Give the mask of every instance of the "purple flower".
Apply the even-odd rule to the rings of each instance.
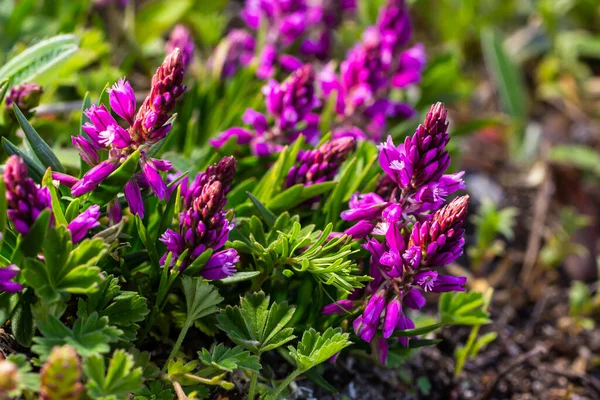
[[[5,267],[0,267],[0,291],[3,291],[11,293],[19,292],[23,290],[23,285],[12,281],[20,271],[20,270],[16,265],[12,264]]]
[[[315,94],[313,68],[307,64],[293,73],[290,77],[280,84],[275,81],[269,81],[263,88],[267,110],[273,121],[270,127],[266,116],[254,110],[246,110],[243,116],[243,121],[247,124],[252,125],[253,130],[237,127],[231,128],[221,133],[217,138],[210,141],[212,146],[221,147],[232,137],[236,137],[239,145],[249,144],[252,153],[260,157],[267,156],[282,149],[283,145],[292,143],[301,134],[306,137],[309,143],[315,144],[319,131],[319,116],[310,112],[319,104]]]
[[[236,270],[235,264],[239,261],[239,255],[235,249],[227,249],[213,254],[200,272],[200,275],[206,279],[211,280],[219,280],[233,275]]]
[[[321,312],[326,315],[341,314],[348,312],[354,307],[354,301],[347,299],[345,300],[340,300],[325,306]]]
[[[387,360],[388,351],[388,347],[387,340],[384,338],[377,338],[376,345],[377,352],[379,361],[383,365],[385,365]]]
[[[6,115],[12,119],[16,118],[15,117],[12,111],[12,105],[16,104],[21,111],[26,117],[30,117],[32,114],[32,110],[39,105],[40,99],[43,93],[42,87],[32,82],[22,83],[16,86],[12,86],[5,99]]]
[[[127,159],[137,150],[140,152],[140,161],[141,173],[134,174],[130,181],[124,186],[123,190],[131,212],[143,216],[144,208],[140,188],[150,188],[155,195],[164,200],[167,194],[167,189],[160,172],[171,170],[171,164],[167,161],[150,158],[147,154],[148,146],[154,144],[165,137],[171,128],[171,124],[167,122],[171,116],[176,100],[183,92],[185,88],[182,84],[184,70],[181,50],[177,49],[167,56],[153,77],[150,93],[136,114],[136,96],[131,86],[123,77],[109,89],[109,100],[112,110],[130,125],[126,128],[120,125],[104,105],[93,105],[84,112],[90,121],[81,126],[85,135],[72,137],[72,141],[84,161],[92,167],[80,180],[63,175],[57,175],[57,179],[62,183],[72,187],[72,194],[77,197],[90,192],[97,187]],[[120,207],[117,213],[108,218],[113,221],[121,218],[113,218],[120,214]],[[114,202],[111,210],[117,212]]]
[[[110,160],[106,160],[95,166],[86,173],[71,189],[73,196],[78,197],[94,190],[105,179],[113,172],[117,169],[118,165]]]
[[[382,329],[384,338],[389,338],[392,334],[395,329],[398,322],[402,314],[402,305],[400,297],[395,297],[387,304],[386,309],[385,316]]]
[[[116,114],[127,121],[131,124],[134,118],[136,109],[136,99],[135,94],[130,84],[123,77],[108,90],[109,96],[109,100],[111,108]]]
[[[313,150],[300,153],[297,158],[296,164],[288,172],[286,183],[286,187],[290,187],[296,184],[301,184],[308,186],[326,181],[331,181],[337,173],[340,166],[347,158],[350,152],[355,149],[356,143],[353,138],[339,138],[326,142],[318,148]]]
[[[98,221],[100,214],[100,207],[97,205],[93,205],[85,211],[73,219],[69,224],[67,228],[71,232],[72,238],[72,242],[75,243],[80,241],[84,238],[88,231],[101,224]]]
[[[20,157],[13,155],[7,161],[4,168],[4,180],[6,188],[6,197],[7,201],[8,215],[18,233],[26,235],[42,211],[51,208],[51,197],[48,188],[40,188],[32,179],[27,176],[27,165]]]
[[[250,65],[254,57],[255,49],[255,40],[250,33],[242,29],[235,29],[230,31],[223,41],[219,45],[213,54],[209,63],[214,69],[218,63],[221,67],[221,75],[226,78],[233,76],[241,68]]]
[[[181,52],[182,62],[185,69],[187,69],[193,58],[194,51],[195,47],[193,37],[191,33],[184,25],[178,24],[172,31],[169,40],[165,45],[166,53],[169,54],[173,52],[177,47]]]
[[[179,217],[179,226],[175,229],[168,229],[160,238],[167,248],[167,252],[171,252],[175,261],[185,250],[189,250],[187,257],[183,262],[182,268],[186,267],[205,251],[209,248],[216,251],[223,247],[228,238],[232,226],[225,216],[226,195],[233,180],[237,163],[233,157],[225,157],[217,164],[209,167],[204,173],[198,174],[195,180],[189,185],[183,185],[181,190],[183,211]],[[235,249],[228,249],[214,253],[201,271],[201,275],[207,279],[222,279],[233,274],[235,270],[235,263],[240,260]],[[166,252],[162,258],[162,263],[168,257]]]

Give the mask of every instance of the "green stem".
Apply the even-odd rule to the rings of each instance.
[[[256,393],[256,388],[258,376],[257,372],[253,371],[251,377],[250,387],[249,389],[248,400],[254,400]]]
[[[464,368],[464,365],[470,354],[474,346],[480,329],[480,325],[473,326],[464,349],[465,349],[464,356],[457,359],[455,368],[454,377],[456,380]]]
[[[306,371],[296,370],[290,374],[285,380],[276,387],[274,391],[271,395],[274,399],[278,398],[277,396],[288,386],[290,385],[292,381],[302,373]]]
[[[189,321],[187,319],[183,326],[178,338],[168,358],[163,367],[162,372],[166,372],[168,365],[170,362],[174,357],[179,350],[186,335],[193,322],[194,321]]]

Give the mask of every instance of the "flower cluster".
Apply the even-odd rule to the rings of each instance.
[[[185,70],[188,68],[193,59],[194,52],[195,48],[194,41],[192,34],[184,25],[178,24],[172,31],[169,38],[165,46],[166,54],[170,54],[178,48],[181,52],[182,62]]]
[[[305,58],[312,57],[322,60],[327,60],[330,56],[333,43],[333,33],[339,24],[343,13],[355,11],[356,5],[355,0],[320,0],[316,1],[298,0],[248,0],[242,12],[242,18],[251,29],[258,30],[263,23],[266,27],[265,44],[261,51],[257,76],[262,79],[271,77],[274,73],[276,64],[290,72],[301,66],[302,62],[294,56],[284,53],[297,43],[301,54]]]
[[[15,117],[11,107],[15,104],[28,119],[32,114],[32,110],[39,105],[40,99],[43,93],[42,87],[34,83],[23,83],[13,87],[12,86],[5,99],[5,117],[14,121]]]
[[[205,251],[211,249],[213,253],[200,272],[205,279],[216,280],[231,276],[235,271],[235,264],[240,259],[235,249],[218,250],[223,247],[233,226],[227,218],[224,209],[227,200],[226,196],[233,181],[237,164],[233,157],[224,157],[218,164],[211,166],[203,173],[198,174],[192,184],[182,186],[182,203],[184,211],[179,215],[179,225],[177,230],[169,229],[161,236],[161,240],[172,254],[172,259],[175,260],[187,250],[187,255],[182,264],[182,269],[188,266]],[[164,253],[160,263],[166,262],[168,253]]]
[[[350,153],[355,149],[356,143],[355,139],[348,137],[331,140],[312,150],[303,151],[298,155],[296,164],[289,171],[286,180],[286,187],[290,187],[297,184],[302,184],[308,186],[319,183],[333,180],[340,166],[347,158]]]
[[[366,299],[363,312],[354,322],[354,331],[365,341],[372,342],[380,328],[382,333],[377,342],[381,359],[385,360],[387,352],[387,339],[397,330],[414,329],[414,324],[403,311],[404,306],[418,310],[424,306],[426,300],[421,292],[433,292],[462,291],[467,278],[440,275],[437,269],[454,261],[463,253],[463,225],[468,203],[468,196],[459,197],[442,207],[446,196],[464,187],[461,179],[462,173],[451,175],[444,174],[450,163],[450,157],[445,147],[449,141],[447,115],[442,103],[432,106],[423,125],[419,126],[412,137],[407,137],[403,145],[395,147],[390,139],[379,147],[381,167],[385,173],[377,187],[378,193],[357,194],[350,200],[350,209],[342,213],[342,219],[358,222],[347,233],[360,238],[369,235],[364,246],[371,254],[370,263],[370,274],[373,279],[366,290]],[[326,307],[323,311],[329,314],[344,312],[360,304],[360,300],[342,300]],[[404,346],[408,345],[409,337],[401,337],[400,341]]]
[[[403,144],[395,146],[390,138],[378,147],[380,151],[379,162],[385,174],[378,182],[376,192],[364,194],[355,194],[349,202],[350,209],[342,213],[342,218],[356,223],[345,232],[356,238],[363,237],[371,233],[383,219],[396,222],[409,217],[421,219],[424,213],[438,209],[444,203],[445,197],[465,187],[461,178],[464,173],[444,174],[450,163],[450,157],[445,147],[449,140],[447,114],[443,104],[438,103],[432,106],[423,124],[418,127],[414,135],[406,138]]]
[[[169,120],[177,98],[182,94],[186,87],[182,85],[184,70],[182,51],[175,49],[165,60],[152,78],[151,91],[136,114],[136,97],[131,85],[122,78],[109,91],[110,108],[129,125],[128,129],[123,128],[104,105],[92,105],[84,114],[91,120],[83,125],[84,135],[71,137],[73,144],[78,150],[83,160],[92,167],[80,180],[66,177],[60,173],[53,176],[64,184],[70,186],[73,196],[81,196],[94,190],[134,152],[139,149],[141,173],[136,175],[125,185],[124,192],[131,211],[143,217],[144,207],[140,189],[150,188],[159,199],[164,199],[168,190],[160,172],[171,170],[171,165],[168,161],[152,158],[147,153],[148,147],[165,138],[171,127]],[[116,201],[110,205],[114,210],[119,206]]]
[[[230,31],[226,37],[219,45],[215,51],[213,57],[209,60],[209,64],[215,69],[218,64],[223,78],[232,77],[240,68],[250,65],[254,57],[255,47],[255,39],[250,33],[242,29],[235,29]]]
[[[252,125],[253,130],[237,127],[231,128],[221,133],[217,139],[211,140],[211,144],[216,147],[221,147],[232,137],[236,137],[239,145],[249,145],[253,153],[258,156],[267,156],[281,150],[284,145],[291,143],[301,134],[307,139],[309,143],[316,144],[319,132],[318,127],[319,119],[318,115],[311,112],[319,103],[316,97],[314,85],[315,75],[311,65],[307,64],[293,73],[285,81],[280,84],[273,80],[269,81],[263,88],[267,112],[274,122],[269,124],[267,116],[252,109],[247,109],[242,118],[244,123]]]
[[[380,12],[377,24],[366,29],[361,42],[351,49],[347,57],[340,65],[339,75],[335,73],[334,66],[330,64],[324,68],[319,77],[323,93],[326,97],[336,96],[336,111],[341,122],[336,130],[336,135],[352,134],[377,141],[381,139],[388,118],[407,118],[413,115],[413,110],[408,104],[391,100],[390,93],[392,88],[402,89],[419,81],[425,62],[424,47],[420,43],[404,51],[401,50],[409,43],[411,35],[411,26],[407,8],[403,0],[389,0]]]
[[[7,213],[16,231],[22,235],[27,235],[41,212],[51,208],[51,196],[48,188],[37,185],[32,179],[27,176],[27,166],[21,158],[13,155],[6,162],[4,170],[4,180],[6,187],[6,196],[8,209]],[[79,242],[85,237],[89,230],[99,225],[100,209],[99,205],[93,205],[74,218],[67,227],[71,234],[73,242]],[[51,219],[51,226],[55,221]]]

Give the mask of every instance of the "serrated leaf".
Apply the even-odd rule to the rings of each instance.
[[[291,356],[294,360],[298,371],[302,372],[306,371],[327,360],[351,344],[348,333],[342,333],[341,328],[328,328],[322,335],[312,328],[308,329],[310,330],[305,331],[301,340],[295,349],[292,345],[288,347]]]
[[[254,353],[260,353],[277,348],[293,339],[293,328],[286,328],[296,309],[285,303],[275,303],[269,308],[270,297],[261,292],[248,294],[241,299],[241,306],[228,307],[217,316],[218,327],[227,333],[233,342]]]
[[[98,239],[91,240],[87,239],[82,241],[74,251],[69,231],[63,225],[49,230],[43,246],[45,258],[45,262],[31,258],[25,259],[25,267],[22,274],[28,284],[33,287],[37,295],[48,303],[67,299],[70,293],[84,294],[92,290],[102,281],[99,268],[95,264],[107,253],[107,245]]]
[[[182,288],[186,302],[186,318],[192,322],[214,313],[218,311],[217,305],[223,301],[223,297],[219,296],[218,290],[214,286],[200,278],[193,278],[186,276],[182,276]]]
[[[103,358],[98,355],[92,355],[85,360],[83,367],[85,374],[89,378],[86,387],[90,396],[95,399],[102,399],[125,400],[130,398],[130,394],[141,388],[142,384],[142,368],[136,367],[133,357],[120,348],[114,352],[107,369]]]
[[[52,315],[46,315],[46,321],[39,322],[39,329],[44,337],[36,337],[32,340],[36,343],[32,347],[32,351],[40,355],[40,360],[45,360],[48,356],[54,346],[60,346],[67,344],[72,345],[83,358],[101,353],[106,353],[110,351],[109,343],[115,342],[121,337],[123,333],[120,329],[109,325],[108,317],[101,317],[95,312],[86,317],[77,319],[74,324],[72,330],[66,327],[59,319]],[[36,313],[36,320],[40,320],[39,319]]]
[[[237,346],[234,348],[228,348],[219,343],[210,352],[206,349],[202,349],[198,354],[201,362],[207,366],[211,366],[224,371],[231,372],[235,369],[244,369],[258,372],[262,368],[258,356],[252,355],[248,352],[243,350],[242,346]]]
[[[16,104],[13,104],[13,109],[19,123],[33,151],[33,152],[46,168],[50,167],[54,171],[61,172],[65,172],[64,168],[50,147],[39,135],[23,114]]]

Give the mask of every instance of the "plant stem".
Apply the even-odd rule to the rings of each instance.
[[[172,384],[175,390],[178,400],[187,400],[188,398],[185,394],[182,387],[179,382],[175,381],[172,381]]]
[[[162,372],[164,373],[167,369],[169,362],[173,359],[177,352],[179,350],[186,335],[193,322],[194,321],[186,320],[184,324],[177,340],[168,358],[163,367]]]
[[[306,371],[296,370],[290,374],[284,381],[277,386],[271,396],[276,399],[279,394],[297,377],[302,373]]]
[[[257,372],[253,371],[251,377],[250,387],[249,389],[248,400],[254,400],[255,396],[257,382],[258,376]]]

